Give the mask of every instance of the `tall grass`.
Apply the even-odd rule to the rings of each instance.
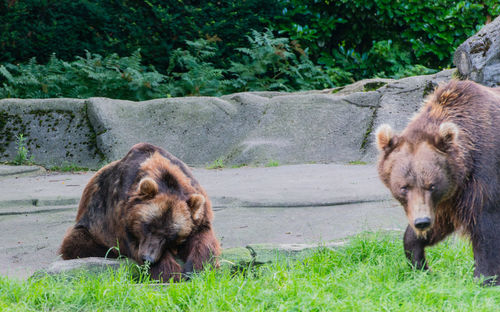
[[[0,278],[0,310],[5,311],[495,311],[500,307],[500,287],[482,287],[479,280],[473,279],[473,258],[469,243],[462,239],[453,238],[429,250],[428,257],[432,272],[414,271],[410,269],[404,257],[400,235],[376,233],[362,235],[351,239],[347,246],[336,250],[322,249],[297,261],[280,258],[274,263],[254,268],[248,268],[235,272],[227,267],[217,271],[207,270],[195,276],[190,282],[176,283],[165,286],[156,285],[152,282],[138,283],[131,280],[125,269],[96,276],[82,274],[72,279],[61,277],[45,277],[37,280],[21,281]]]

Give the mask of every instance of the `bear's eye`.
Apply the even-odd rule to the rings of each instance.
[[[430,184],[427,188],[428,190],[432,192],[433,191],[435,190],[435,185],[434,184]]]
[[[406,195],[408,191],[408,186],[404,186],[400,188],[400,192],[402,195]]]
[[[151,226],[148,224],[143,224],[142,229],[143,227],[143,232],[146,233],[150,233],[151,231]]]

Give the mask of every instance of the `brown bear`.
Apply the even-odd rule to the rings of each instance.
[[[131,258],[140,264],[147,262],[151,264],[150,271],[153,278],[167,280],[171,278],[178,280],[189,275],[194,270],[201,270],[206,263],[218,266],[217,258],[220,254],[220,247],[212,228],[213,214],[210,201],[205,191],[194,178],[186,165],[181,161],[161,148],[148,144],[142,143],[134,146],[123,159],[113,162],[99,170],[90,180],[83,192],[76,218],[76,224],[67,231],[60,250],[63,259],[110,256],[115,258],[118,254]],[[185,264],[182,269],[174,258],[179,257]]]
[[[484,276],[490,282],[496,276],[495,284],[500,285],[500,89],[485,87],[470,81],[459,81],[453,80],[445,85],[440,86],[428,98],[419,112],[413,118],[401,134],[395,134],[389,125],[381,125],[376,132],[376,142],[380,152],[378,167],[380,178],[402,205],[408,218],[409,224],[404,235],[404,248],[406,256],[416,268],[427,268],[424,251],[425,247],[435,244],[456,230],[461,230],[471,238],[475,262],[475,276]]]

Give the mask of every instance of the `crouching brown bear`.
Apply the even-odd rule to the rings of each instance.
[[[142,143],[134,146],[123,159],[114,162],[101,169],[92,177],[83,192],[76,218],[76,224],[67,231],[60,250],[63,259],[71,259],[89,257],[119,256],[114,247],[118,247],[119,254],[131,258],[140,264],[150,262],[150,272],[153,278],[167,280],[171,278],[179,280],[194,270],[201,270],[205,264],[218,265],[217,258],[220,253],[220,247],[212,228],[213,214],[210,201],[205,191],[194,178],[186,165],[174,156],[159,147]],[[184,262],[182,269],[176,261],[176,256]]]
[[[401,134],[395,134],[389,125],[381,125],[376,132],[377,145],[380,151],[378,166],[380,178],[404,208],[409,224],[404,235],[404,248],[407,257],[416,268],[427,268],[424,251],[425,247],[435,244],[456,230],[461,230],[471,238],[475,262],[475,277],[483,276],[490,282],[496,278],[495,283],[500,284],[500,89],[485,87],[470,81],[452,81],[447,84],[440,86],[430,97]]]

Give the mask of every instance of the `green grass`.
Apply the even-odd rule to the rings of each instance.
[[[28,157],[29,152],[27,148],[27,139],[22,133],[16,136],[16,138],[17,152],[13,161],[14,165],[30,165],[34,163],[34,156]]]
[[[208,169],[221,169],[225,167],[225,165],[222,159],[220,158],[215,160],[214,161],[214,162],[206,167]]]
[[[264,166],[267,167],[275,167],[279,166],[279,162],[276,160],[269,160],[269,162]]]
[[[93,277],[84,275],[71,279],[45,277],[38,280],[18,281],[0,278],[0,311],[256,311],[496,311],[500,305],[500,287],[482,287],[479,280],[473,279],[473,260],[470,244],[462,239],[453,238],[428,250],[428,259],[433,272],[412,271],[403,256],[401,234],[389,233],[363,234],[350,240],[350,244],[337,250],[322,249],[298,261],[282,259],[272,263],[234,273],[228,267],[217,271],[207,270],[197,275],[189,282],[178,283],[167,286],[155,286],[151,283],[139,284],[130,280],[125,270]]]
[[[230,167],[233,168],[240,168],[245,167],[248,165],[246,164],[242,163],[244,164],[235,164]]]
[[[355,161],[349,161],[348,164],[351,165],[366,165],[367,163],[368,162],[357,160]]]

